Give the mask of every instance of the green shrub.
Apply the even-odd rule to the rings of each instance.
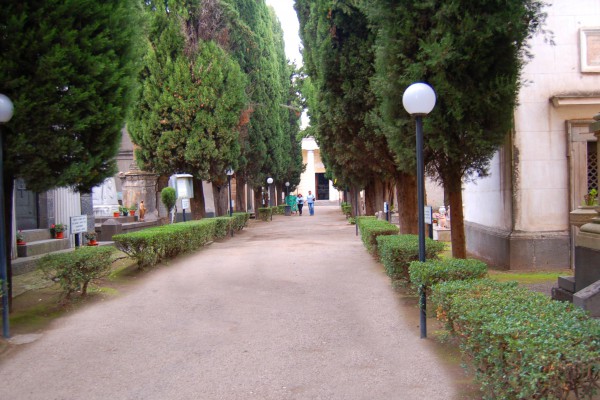
[[[445,322],[451,333],[460,340],[462,353],[474,364],[476,375],[485,399],[544,399],[591,398],[597,391],[600,374],[600,321],[589,318],[583,310],[575,308],[570,304],[551,300],[548,296],[518,287],[513,283],[499,283],[487,280],[475,281],[455,281],[434,285],[431,299],[437,311],[438,318]]]
[[[262,220],[263,221],[267,221],[271,220],[272,216],[272,209],[269,207],[261,207],[263,208],[258,208],[258,219]]]
[[[399,229],[398,227],[384,220],[378,220],[374,217],[366,217],[362,216],[357,219],[362,240],[364,245],[371,254],[377,254],[377,237],[384,235],[394,235],[398,233]]]
[[[58,281],[62,289],[66,299],[70,299],[72,294],[78,290],[81,290],[81,297],[85,297],[87,293],[87,289],[91,280],[99,278],[109,273],[112,262],[112,254],[115,249],[110,246],[93,247],[85,246],[69,252],[50,254],[46,255],[37,261],[37,267],[50,279]]]
[[[284,215],[285,213],[285,204],[281,204],[283,205],[279,205],[271,207],[273,215]]]
[[[168,212],[172,212],[171,211],[175,205],[176,201],[176,192],[174,188],[170,187],[166,187],[162,189],[161,194],[161,200],[164,206],[167,208]]]
[[[217,224],[224,224],[215,218],[204,219],[160,226],[125,234],[114,235],[112,239],[119,250],[136,259],[139,268],[144,268],[159,264],[162,260],[173,258],[180,254],[195,250],[215,239]]]
[[[233,220],[232,218],[227,216],[228,217],[217,217],[213,219],[217,222],[216,223],[214,237],[216,239],[222,238],[228,235],[230,232],[232,225]]]
[[[341,205],[341,209],[344,214],[347,218],[352,216],[352,205],[348,203],[344,202]]]
[[[245,212],[235,212],[232,217],[233,221],[232,222],[232,228],[236,231],[240,231],[246,226],[248,221],[250,217],[250,214]]]
[[[484,262],[474,259],[461,259],[450,258],[446,259],[428,260],[424,262],[416,261],[412,261],[409,266],[409,271],[410,281],[416,286],[423,286],[430,287],[434,284],[446,281],[478,279],[484,278],[487,274],[487,266]]]
[[[419,252],[418,235],[401,235],[379,236],[377,239],[377,243],[380,259],[384,266],[387,274],[394,280],[399,279],[410,280],[409,271],[409,266],[411,262],[419,260]],[[440,253],[444,250],[444,243],[425,238],[425,255],[427,260],[433,260],[438,258]]]

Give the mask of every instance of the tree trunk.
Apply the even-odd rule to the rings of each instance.
[[[228,208],[228,193],[227,184],[220,185],[214,182],[212,184],[213,189],[214,203],[216,216],[226,216]]]
[[[241,176],[236,176],[235,181],[236,192],[235,201],[235,210],[239,212],[247,212],[246,191],[246,180]]]
[[[399,223],[400,234],[418,234],[418,211],[417,188],[417,183],[416,176],[408,173],[400,173],[397,177],[397,183],[396,183],[398,203]]]
[[[455,174],[450,174],[448,178],[449,182],[445,183],[448,188],[448,197],[450,209],[451,240],[452,246],[452,257],[457,258],[466,259],[466,242],[464,228],[464,218],[462,204],[462,177]]]
[[[354,217],[359,216],[361,215],[361,211],[359,193],[359,189],[355,187],[351,189],[350,188],[348,201],[352,206],[352,216]]]
[[[254,211],[257,217],[258,215],[258,208],[262,208],[266,206],[267,205],[263,204],[264,198],[262,189],[260,186],[254,188]]]
[[[190,199],[190,202],[192,210],[192,219],[196,220],[200,219],[205,218],[206,214],[205,209],[205,202],[203,189],[203,185],[201,180],[193,178],[193,182],[194,198]]]

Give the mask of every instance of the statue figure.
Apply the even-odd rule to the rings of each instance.
[[[139,206],[139,221],[144,221],[144,217],[146,212],[146,208],[145,207],[144,202],[145,201],[141,200]]]

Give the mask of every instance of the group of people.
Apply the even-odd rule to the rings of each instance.
[[[307,204],[309,209],[309,213],[311,216],[314,215],[314,211],[315,197],[310,190],[306,198],[304,198],[301,193],[297,195],[299,196],[294,196],[290,195],[286,201],[292,208],[292,212],[298,211],[298,215],[302,216],[302,212],[304,204]]]

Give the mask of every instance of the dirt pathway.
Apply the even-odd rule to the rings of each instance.
[[[355,234],[354,227],[346,223],[337,206],[316,207],[316,216],[277,216],[269,223],[257,221],[234,238],[221,241],[154,271],[130,292],[113,300],[89,306],[72,315],[57,321],[38,340],[0,362],[0,397],[8,399],[330,399],[452,399],[457,397],[452,378],[433,352],[431,341],[419,339],[418,321],[402,307],[380,265],[369,256]]]

